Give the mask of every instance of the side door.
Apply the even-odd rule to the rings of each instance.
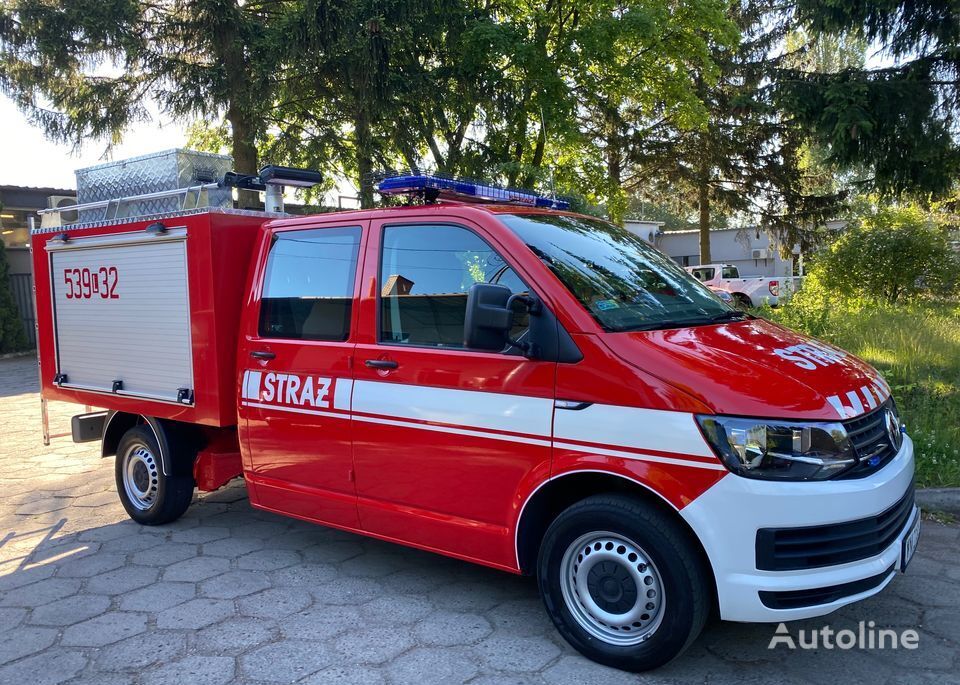
[[[529,360],[511,349],[498,353],[474,351],[463,348],[463,329],[468,288],[477,282],[497,282],[517,292],[529,290],[524,280],[490,236],[478,226],[460,219],[439,223],[427,223],[372,222],[361,304],[362,339],[358,342],[353,404],[354,450],[361,524],[370,533],[472,559],[507,566],[515,565],[512,525],[522,504],[516,497],[524,480],[549,477],[555,363]],[[517,314],[513,336],[524,335],[526,314]]]
[[[275,231],[264,269],[255,277],[241,354],[240,424],[245,433],[241,437],[246,449],[244,465],[253,503],[263,508],[338,526],[358,527],[352,457],[350,403],[353,382],[352,365],[357,315],[355,304],[358,291],[357,277],[367,222]]]

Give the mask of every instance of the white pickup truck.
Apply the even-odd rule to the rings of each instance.
[[[780,296],[793,292],[799,287],[801,278],[797,277],[773,277],[755,276],[741,278],[737,266],[726,264],[707,264],[685,268],[688,272],[715,292],[728,292],[732,297],[735,305],[742,308],[750,308],[766,302],[772,306],[777,306]]]

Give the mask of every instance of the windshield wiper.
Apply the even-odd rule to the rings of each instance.
[[[709,317],[711,322],[717,322],[737,320],[743,320],[751,317],[750,315],[744,312],[737,310],[727,310],[729,311],[724,311]]]

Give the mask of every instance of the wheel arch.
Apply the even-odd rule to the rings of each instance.
[[[565,509],[578,501],[597,494],[616,492],[637,496],[665,512],[678,522],[699,555],[710,578],[714,594],[716,593],[716,584],[711,563],[704,547],[696,534],[675,506],[654,490],[640,481],[613,472],[596,470],[577,470],[560,474],[543,482],[531,492],[521,509],[515,530],[515,546],[518,568],[524,575],[532,573],[536,566],[539,549],[545,533],[551,522]]]
[[[159,447],[162,472],[167,476],[175,475],[179,476],[192,474],[193,459],[181,458],[189,454],[195,456],[199,444],[189,424],[182,424],[145,415],[110,410],[104,425],[101,444],[101,457],[115,456],[120,442],[124,434],[133,427],[140,425],[147,426],[153,434]],[[191,446],[192,450],[181,450],[180,446]]]

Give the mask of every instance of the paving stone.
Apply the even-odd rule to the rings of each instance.
[[[270,572],[269,576],[273,584],[279,586],[300,587],[310,589],[336,578],[338,574],[334,566],[327,564],[301,564],[297,566]]]
[[[275,640],[280,635],[280,631],[274,622],[266,619],[246,617],[232,617],[197,631],[192,638],[192,648],[201,652],[220,654],[238,654],[246,651],[258,645]]]
[[[173,564],[165,568],[163,572],[163,580],[170,581],[198,582],[221,574],[229,570],[230,564],[228,559],[210,556],[201,556]]]
[[[80,581],[72,579],[48,578],[32,584],[16,588],[5,593],[0,601],[0,606],[35,607],[67,597],[77,593],[80,588]]]
[[[414,637],[407,632],[401,631],[384,630],[380,625],[359,630],[351,630],[343,634],[334,641],[334,646],[344,660],[362,664],[381,664],[398,656],[411,648],[414,644]]]
[[[382,671],[371,667],[353,666],[334,666],[322,670],[307,678],[300,681],[299,685],[376,685],[387,682]]]
[[[282,618],[306,608],[312,603],[313,599],[309,593],[299,589],[280,587],[266,590],[239,600],[238,605],[240,613],[249,616],[269,618]]]
[[[122,537],[104,542],[101,549],[105,552],[110,552],[124,555],[154,548],[159,544],[155,536],[135,534],[139,531],[135,531]]]
[[[157,630],[132,637],[99,650],[96,660],[96,667],[101,671],[139,672],[151,665],[173,661],[184,652],[186,645],[186,635],[179,631]]]
[[[197,546],[164,541],[133,555],[132,562],[136,564],[150,566],[166,566],[192,558],[197,556]]]
[[[37,499],[21,506],[16,509],[16,514],[22,516],[28,516],[49,513],[67,508],[71,503],[70,499],[66,498],[52,498]]]
[[[893,583],[891,589],[900,596],[915,603],[938,607],[952,607],[960,610],[960,583],[952,582],[942,578],[912,577],[908,578],[905,576],[895,579],[902,582]]]
[[[355,540],[345,541],[328,541],[313,545],[300,550],[303,560],[308,563],[336,564],[363,554],[364,550],[361,544]]]
[[[57,630],[49,628],[26,627],[5,633],[0,641],[0,665],[41,651],[53,644],[57,637]]]
[[[484,640],[476,646],[478,652],[489,666],[496,669],[506,671],[532,672],[542,669],[560,654],[560,648],[550,640],[544,637],[529,637],[500,633]]]
[[[238,558],[237,563],[238,568],[257,571],[271,571],[299,564],[301,560],[298,553],[287,550],[265,549],[249,553]]]
[[[234,614],[234,603],[226,600],[201,598],[192,600],[160,612],[157,617],[157,627],[163,629],[198,629],[217,622]]]
[[[415,683],[419,685],[450,685],[456,683],[465,683],[477,675],[479,669],[476,656],[466,648],[420,648],[410,651],[387,664],[386,669],[391,679],[400,683]]]
[[[67,628],[61,638],[61,644],[69,646],[92,647],[101,647],[135,635],[145,631],[147,624],[146,614],[139,613],[111,611],[100,615]]]
[[[82,558],[63,565],[57,572],[57,577],[70,577],[77,578],[90,577],[122,567],[126,561],[124,555],[112,553],[100,553]]]
[[[260,549],[264,548],[264,541],[259,539],[236,537],[230,537],[210,542],[202,545],[202,554],[206,557],[215,557],[236,558]]]
[[[265,574],[251,571],[231,571],[202,582],[199,587],[200,594],[204,596],[223,599],[233,599],[258,592],[270,587],[270,582]]]
[[[6,571],[5,566],[0,566],[0,592],[6,592],[51,577],[56,569],[53,565],[47,565],[24,568],[20,568],[20,561],[14,561],[9,564],[10,568]]]
[[[383,588],[376,579],[342,576],[328,583],[311,588],[310,591],[318,603],[334,605],[355,605],[364,603],[384,594]]]
[[[361,621],[360,610],[355,606],[332,606],[316,605],[307,610],[285,618],[280,625],[285,637],[289,639],[301,639],[315,641],[324,641],[350,630],[356,630],[365,623]]]
[[[33,610],[29,620],[31,624],[57,626],[67,626],[86,620],[103,613],[109,609],[111,603],[109,598],[99,595],[79,594],[44,605]]]
[[[310,675],[330,665],[333,657],[321,645],[311,642],[289,640],[284,642],[260,647],[239,658],[241,674],[249,678],[266,682],[291,683]]]
[[[176,543],[203,544],[226,538],[229,536],[230,532],[228,528],[209,526],[200,526],[189,530],[175,531],[171,536],[171,541]]]
[[[193,583],[160,581],[120,597],[120,608],[129,611],[146,611],[156,613],[183,603],[194,598],[197,589]]]
[[[160,574],[159,570],[154,568],[138,566],[128,566],[119,569],[95,576],[87,581],[86,589],[90,592],[112,596],[129,592],[154,583]]]
[[[18,626],[27,615],[27,608],[10,607],[8,608],[0,608],[0,633],[10,630]]]
[[[405,625],[417,622],[421,619],[434,611],[433,605],[426,598],[386,594],[362,605],[360,611],[365,622],[381,625]]]
[[[190,656],[185,658],[147,670],[141,677],[141,684],[146,685],[178,685],[182,683],[192,685],[223,685],[233,680],[235,673],[235,663],[233,658],[227,657],[205,656]]]
[[[555,663],[543,671],[542,676],[544,680],[552,685],[566,685],[573,683],[580,685],[622,685],[626,680],[624,672],[617,669],[604,667],[594,663],[579,655],[577,656],[563,656]]]
[[[488,636],[493,630],[488,620],[482,616],[475,614],[440,611],[430,615],[418,622],[413,630],[419,642],[425,645],[445,646],[464,645],[475,643]]]
[[[86,666],[87,660],[82,654],[72,651],[57,651],[52,653],[40,654],[0,668],[0,684],[7,685],[57,685],[71,679]]]

